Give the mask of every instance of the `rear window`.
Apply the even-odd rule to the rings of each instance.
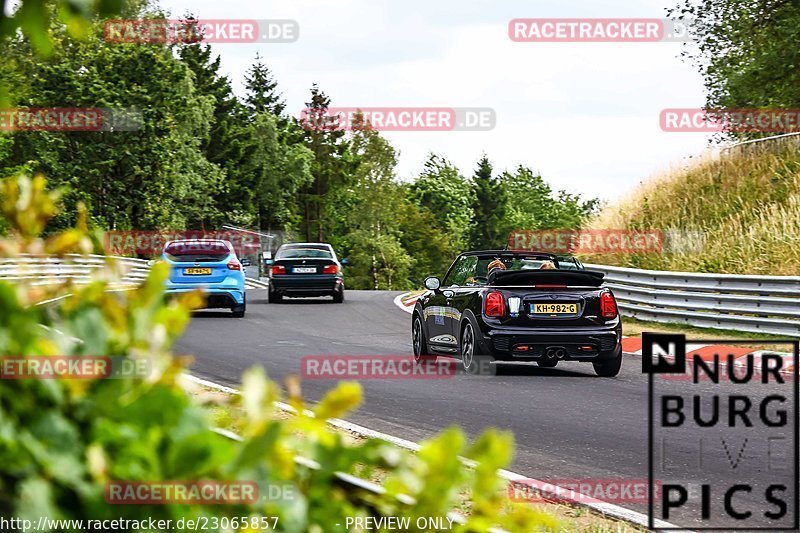
[[[276,260],[295,258],[312,258],[333,259],[330,250],[323,248],[301,247],[288,247],[279,249],[276,255]]]
[[[170,259],[174,261],[201,262],[214,262],[222,260],[228,256],[231,252],[224,242],[217,241],[179,241],[168,244],[164,251],[165,255]]]

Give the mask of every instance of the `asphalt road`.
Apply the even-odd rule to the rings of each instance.
[[[426,439],[449,425],[459,425],[473,437],[489,426],[513,431],[518,449],[510,470],[541,480],[646,480],[648,475],[647,382],[638,357],[626,357],[620,375],[614,379],[596,377],[590,364],[562,363],[556,369],[541,369],[535,366],[504,366],[496,376],[484,377],[459,375],[451,379],[363,380],[365,404],[347,420],[412,441]],[[349,290],[345,304],[333,304],[330,299],[291,299],[282,304],[266,304],[266,290],[248,290],[248,309],[245,319],[233,319],[228,312],[197,311],[176,352],[194,354],[196,361],[191,371],[198,376],[235,387],[243,370],[255,365],[263,366],[270,377],[281,382],[288,374],[299,374],[301,358],[308,355],[410,354],[410,316],[391,303],[396,293]],[[717,434],[700,428],[655,434],[655,442],[663,442],[666,466],[697,472],[697,480],[715,480],[711,493],[712,515],[721,514],[723,497],[720,486],[751,481],[757,487],[750,495],[739,493],[732,499],[736,507],[754,512],[746,527],[771,524],[762,514],[777,507],[765,502],[763,488],[777,478],[791,487],[783,496],[789,503],[789,515],[795,512],[792,453],[775,449],[767,450],[766,432],[757,423],[754,428],[737,427],[727,432],[724,443]],[[680,512],[669,519],[684,525],[699,514],[699,487]],[[334,384],[329,380],[306,380],[302,381],[304,397],[313,402]],[[690,396],[695,390],[687,383],[674,381],[660,384],[661,389]],[[645,502],[613,502],[646,513]],[[694,450],[703,438],[705,459],[701,465]],[[756,404],[767,391],[751,388]],[[743,386],[728,385],[730,391],[741,395]]]

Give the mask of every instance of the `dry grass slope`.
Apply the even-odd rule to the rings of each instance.
[[[586,261],[648,269],[753,274],[800,275],[800,142],[796,136],[782,140],[770,141],[734,148],[716,158],[707,157],[688,167],[677,169],[642,184],[631,196],[605,209],[589,224],[590,228],[623,228],[637,230],[660,229],[666,233],[666,244],[663,254],[622,254],[585,257]]]

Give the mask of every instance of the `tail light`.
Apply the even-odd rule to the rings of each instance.
[[[328,265],[324,266],[323,270],[323,274],[337,274],[338,272],[338,266],[334,264],[335,265]]]
[[[281,265],[273,265],[271,269],[271,274],[273,275],[277,275],[286,274],[286,270],[285,266]]]
[[[505,316],[505,302],[502,293],[498,292],[489,292],[486,296],[484,303],[484,314],[488,317],[501,317]]]
[[[601,316],[604,318],[616,318],[618,313],[617,304],[615,298],[611,292],[607,291],[603,291],[600,295],[601,311]]]
[[[227,267],[230,270],[237,270],[237,271],[241,270],[241,264],[236,261],[232,260],[228,262]]]

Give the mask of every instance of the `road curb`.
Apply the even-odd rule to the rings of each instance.
[[[648,528],[649,524],[647,515],[607,502],[600,501],[590,502],[564,495],[554,499],[573,506],[586,508],[600,515],[613,518],[639,527]],[[326,421],[332,426],[364,437],[378,439],[388,442],[410,451],[417,452],[421,449],[420,444],[377,431],[343,420],[334,418]],[[559,494],[569,494],[566,489],[510,471],[501,469],[497,471],[499,477],[511,483],[518,483],[533,484],[538,486],[551,485]],[[181,377],[198,384],[231,394],[239,394],[238,390],[200,378],[184,372]],[[655,527],[660,528],[668,528],[673,530],[677,533],[688,533],[688,530],[679,530],[676,525],[660,520],[655,520]],[[296,409],[282,402],[275,402],[276,407],[286,412],[296,413]],[[465,466],[474,467],[476,463],[466,458],[460,458]],[[305,413],[314,416],[309,410]],[[401,295],[395,299],[396,304],[400,297]]]
[[[402,310],[410,314],[413,313],[413,309],[418,299],[425,291],[421,290],[419,291],[411,291],[403,293],[394,298],[394,304]]]

